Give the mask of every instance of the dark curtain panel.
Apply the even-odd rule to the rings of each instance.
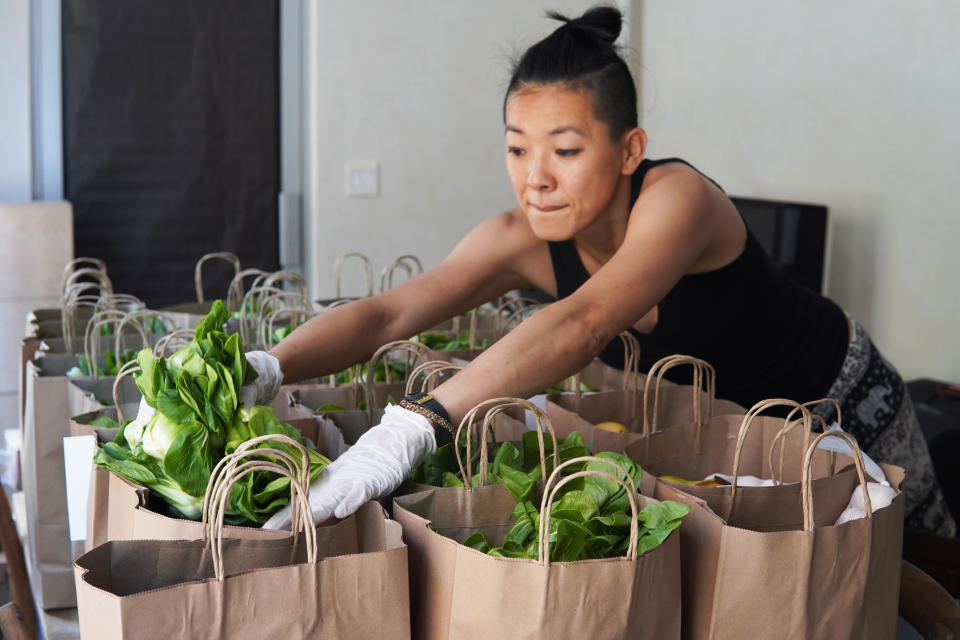
[[[279,115],[279,21],[277,0],[62,0],[65,196],[74,204],[75,255],[104,258],[116,292],[136,294],[153,308],[195,300],[193,272],[196,261],[208,251],[230,251],[239,256],[242,266],[273,270],[278,267]],[[224,296],[233,270],[224,261],[210,261],[203,270],[207,298]]]

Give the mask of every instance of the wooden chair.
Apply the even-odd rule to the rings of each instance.
[[[943,586],[917,567],[904,560],[902,564],[899,610],[901,616],[908,622],[927,640],[960,640],[960,605]]]
[[[37,621],[35,604],[30,586],[22,548],[12,516],[9,502],[4,490],[0,487],[0,544],[5,552],[14,600],[0,607],[0,631],[4,637],[13,640],[37,640]]]

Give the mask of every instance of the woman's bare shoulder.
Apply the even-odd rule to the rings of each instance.
[[[654,239],[662,244],[670,240],[682,243],[698,249],[691,257],[686,272],[690,273],[717,268],[731,261],[741,252],[745,238],[745,229],[736,209],[726,195],[715,183],[692,167],[680,162],[657,165],[650,169],[644,181],[642,190],[633,207],[630,218],[630,227],[635,233],[628,233],[634,240],[647,242]]]
[[[539,288],[553,283],[552,272],[547,244],[535,235],[524,213],[519,206],[487,218],[468,233],[451,254],[453,260],[464,259],[475,265],[480,263],[495,271],[508,271],[523,281],[523,285]]]

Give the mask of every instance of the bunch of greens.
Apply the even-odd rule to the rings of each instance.
[[[573,480],[559,490],[550,506],[550,560],[562,562],[622,556],[628,549],[631,512],[626,490],[618,483],[603,476],[589,476]],[[479,531],[472,534],[462,543],[485,554],[501,557],[537,559],[539,552],[538,532],[540,523],[540,513],[533,501],[536,480],[509,467],[501,467],[504,485],[518,502],[510,517],[515,523],[505,536],[502,545],[496,546]],[[647,505],[637,515],[640,527],[637,552],[642,554],[660,545],[678,526],[691,509],[688,505],[671,500]],[[596,456],[615,463],[625,470],[637,486],[642,476],[641,468],[621,454],[602,452]],[[582,469],[599,471],[626,479],[622,473],[602,462],[588,461],[583,464]]]
[[[541,479],[540,450],[536,431],[527,431],[522,434],[519,446],[511,442],[503,442],[497,448],[489,465],[485,484],[503,484],[504,467],[508,467],[514,471],[525,474],[532,480]],[[463,483],[452,442],[439,448],[412,471],[411,480],[432,486],[453,487],[463,487]],[[581,435],[576,430],[558,443],[560,462],[590,454]],[[480,485],[479,446],[475,438],[471,445],[474,459],[471,463],[472,486]],[[544,450],[548,475],[552,472],[555,462],[552,439],[544,434]],[[460,437],[461,458],[466,459],[465,436]]]
[[[297,323],[274,328],[271,335],[267,330],[267,336],[265,334],[266,342],[275,344],[280,342],[292,333],[292,331],[303,323]]]
[[[427,332],[419,334],[414,340],[419,342],[432,349],[442,351],[452,351],[476,349],[487,349],[490,345],[490,341],[486,338],[476,341],[473,347],[471,347],[469,330],[463,329],[455,336],[437,332]]]
[[[550,396],[558,395],[562,393],[566,393],[571,391],[567,388],[567,383],[564,379],[547,388],[544,393],[549,397]],[[579,386],[581,392],[597,392],[598,390],[580,381]]]
[[[105,367],[97,367],[98,374],[102,376],[116,376],[123,365],[137,357],[137,352],[132,349],[125,349],[119,359],[114,351],[109,349],[104,351]],[[92,375],[92,368],[88,358],[84,355],[79,355],[77,365],[68,370],[65,375],[68,377],[86,377]]]
[[[373,378],[373,382],[385,382],[387,367],[389,368],[391,380],[398,381],[405,381],[409,368],[406,361],[398,360],[385,361],[381,360],[376,365],[374,369]],[[360,366],[353,366],[337,374],[335,380],[337,384],[346,384],[356,382],[365,382],[369,369],[369,361]]]
[[[200,518],[204,493],[214,466],[241,443],[261,435],[282,434],[302,442],[302,436],[292,427],[276,418],[271,408],[265,406],[243,407],[239,400],[241,387],[255,379],[256,373],[247,363],[237,334],[228,336],[220,329],[230,315],[220,301],[216,301],[211,311],[197,327],[194,339],[167,359],[155,357],[150,349],[144,349],[137,354],[141,371],[135,375],[135,381],[147,404],[157,410],[149,421],[133,421],[124,425],[113,442],[102,445],[95,457],[95,463],[161,495],[179,514],[192,519]],[[266,472],[255,472],[233,488],[228,506],[230,522],[261,524],[288,502],[289,496],[289,479]],[[311,481],[329,461],[309,448]],[[281,448],[293,453],[291,446],[265,442],[264,447]]]

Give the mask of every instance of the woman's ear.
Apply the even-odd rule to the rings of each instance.
[[[633,174],[644,157],[647,144],[647,137],[645,131],[641,128],[637,127],[627,131],[624,135],[622,141],[622,174],[629,175]]]

